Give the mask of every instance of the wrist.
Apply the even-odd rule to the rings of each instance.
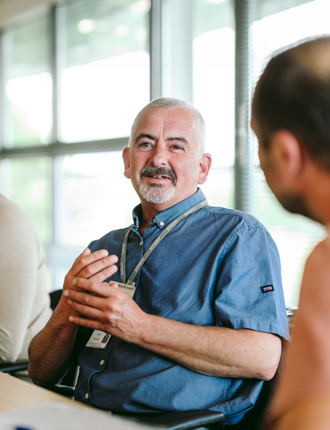
[[[157,343],[157,335],[159,332],[159,320],[163,320],[163,318],[157,316],[146,314],[142,321],[140,326],[138,335],[139,343],[140,346],[145,346]],[[160,328],[162,328],[162,325],[160,325]]]
[[[70,328],[73,330],[71,331],[76,331],[77,327],[69,321],[69,316],[71,315],[75,315],[76,311],[67,303],[66,299],[64,300],[61,299],[59,303],[53,312],[52,316],[50,320],[51,324],[55,327],[60,328]]]

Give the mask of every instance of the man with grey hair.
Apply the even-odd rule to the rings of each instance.
[[[124,173],[130,180],[142,203],[133,210],[133,226],[111,232],[92,243],[76,260],[65,278],[62,297],[48,325],[30,344],[30,374],[35,383],[45,386],[58,382],[66,371],[73,349],[80,369],[75,395],[76,400],[107,410],[132,415],[158,415],[170,411],[204,409],[225,412],[227,424],[238,422],[255,403],[263,382],[274,375],[281,355],[281,340],[288,337],[285,307],[281,282],[279,256],[275,245],[266,229],[252,216],[236,211],[209,206],[198,186],[206,181],[211,164],[211,156],[203,151],[204,122],[199,112],[190,105],[179,100],[162,98],[152,102],[139,113],[133,124],[129,146],[123,149]]]

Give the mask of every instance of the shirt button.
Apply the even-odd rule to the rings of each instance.
[[[142,246],[142,240],[140,243],[140,246]]]
[[[162,220],[160,223],[160,226],[164,226],[164,222]]]
[[[157,222],[156,218],[153,218],[153,223],[156,224]]]
[[[89,394],[87,392],[85,395],[85,399],[88,399],[89,398]]]
[[[101,360],[100,365],[103,365],[104,364],[104,360]]]

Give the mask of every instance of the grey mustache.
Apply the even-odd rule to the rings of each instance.
[[[140,175],[140,179],[145,176],[161,175],[165,175],[170,177],[172,179],[173,183],[173,185],[175,185],[177,180],[176,176],[172,169],[170,169],[163,167],[158,167],[148,166],[150,167],[141,170]]]

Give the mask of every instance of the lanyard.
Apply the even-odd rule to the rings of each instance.
[[[127,285],[134,285],[133,279],[134,280],[138,272],[147,259],[151,253],[165,236],[178,224],[185,218],[186,218],[203,207],[207,205],[207,200],[205,199],[192,207],[171,222],[159,235],[154,241],[143,255],[132,272],[127,281]],[[126,234],[123,241],[121,253],[120,270],[120,282],[125,284],[126,282],[125,268],[126,254],[127,243],[131,228],[130,228]]]

